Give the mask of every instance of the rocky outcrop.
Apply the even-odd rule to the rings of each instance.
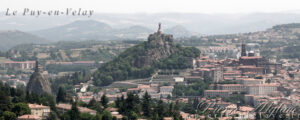
[[[176,48],[173,42],[173,35],[166,34],[162,34],[159,32],[155,32],[157,33],[151,34],[149,35],[146,47],[147,48],[144,55],[136,58],[135,63],[136,67],[147,67],[151,66],[154,62],[156,62],[161,59],[166,58],[176,51]]]
[[[180,59],[187,57],[197,57],[200,53],[199,49],[193,48],[184,48],[180,45],[176,45],[173,41],[174,40],[172,35],[164,34],[163,35],[160,29],[162,24],[159,24],[159,28],[157,32],[149,35],[148,40],[137,45],[127,49],[121,53],[120,53],[118,57],[111,61],[104,64],[93,74],[94,78],[95,85],[104,86],[108,85],[115,81],[120,81],[128,79],[146,78],[151,76],[158,69],[184,69],[190,67],[185,63],[189,61]]]
[[[50,83],[47,78],[46,79],[42,73],[43,72],[41,67],[38,62],[37,60],[36,62],[36,66],[35,71],[31,76],[26,88],[26,90],[30,93],[34,93],[40,95],[44,93],[46,93],[51,94],[51,90]]]

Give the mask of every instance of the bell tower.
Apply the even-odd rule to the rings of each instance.
[[[245,41],[242,41],[241,48],[241,57],[246,56],[247,56],[246,51],[246,46],[244,42]]]

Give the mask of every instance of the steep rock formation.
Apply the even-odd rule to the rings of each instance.
[[[175,45],[173,42],[173,35],[163,34],[159,33],[161,32],[157,32],[153,34],[151,34],[149,35],[148,40],[146,46],[147,50],[146,48],[145,52],[143,56],[138,56],[135,61],[135,66],[138,67],[147,67],[151,66],[154,62],[156,62],[161,59],[166,58],[176,51]]]
[[[34,93],[40,95],[44,93],[46,93],[51,94],[51,90],[50,83],[44,76],[42,73],[43,72],[41,67],[38,62],[37,60],[36,62],[36,66],[35,71],[31,76],[26,88],[27,91],[31,93]]]
[[[177,69],[183,69],[188,67],[187,62],[189,62],[184,59],[187,57],[197,57],[200,53],[199,49],[193,48],[185,48],[179,45],[177,45],[172,41],[174,40],[172,35],[164,34],[160,31],[160,23],[159,28],[157,32],[149,35],[148,40],[137,45],[127,49],[123,52],[117,57],[113,60],[104,64],[93,74],[94,80],[95,85],[100,86],[105,86],[110,84],[115,81],[119,81],[129,79],[146,78],[151,76],[156,70],[161,68],[166,69]]]

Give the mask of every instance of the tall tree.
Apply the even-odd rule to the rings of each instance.
[[[165,114],[164,115],[165,111],[165,107],[162,100],[159,100],[157,106],[157,112],[160,119],[164,119],[163,118]]]
[[[10,103],[11,105],[9,98],[9,97],[4,91],[0,91],[0,111],[5,111],[10,109]]]
[[[128,117],[130,120],[137,120],[138,118],[137,112],[136,114],[134,111],[131,111]]]
[[[77,101],[76,101],[72,103],[72,106],[70,112],[69,110],[69,115],[71,120],[80,120],[80,113],[77,106]]]
[[[105,94],[103,95],[102,95],[101,99],[101,103],[104,107],[105,108],[106,108],[109,101],[109,100]]]
[[[196,109],[197,109],[199,102],[198,98],[194,98],[193,103],[193,108]]]
[[[58,117],[56,112],[52,111],[51,111],[47,119],[48,120],[58,120]]]
[[[112,120],[112,117],[110,112],[106,111],[103,112],[102,120]]]
[[[179,101],[176,101],[174,108],[173,115],[174,116],[178,117],[179,119],[180,114],[180,110]]]
[[[172,116],[174,110],[174,106],[172,101],[169,105],[169,107],[167,113],[168,116]]]
[[[93,100],[92,98],[88,104],[89,109],[90,108],[95,106],[97,103],[97,102],[93,97]]]
[[[149,92],[145,92],[145,93],[142,100],[142,109],[144,113],[144,116],[149,117],[150,117],[151,103],[150,104],[151,100],[151,96],[147,93]]]
[[[62,102],[66,102],[66,94],[65,90],[61,87],[60,86],[56,97],[56,101],[57,103]]]

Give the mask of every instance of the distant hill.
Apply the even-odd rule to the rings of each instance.
[[[179,24],[182,25],[190,31],[195,32],[201,34],[213,35],[214,34],[229,34],[249,32],[261,31],[271,27],[278,24],[295,23],[300,22],[300,16],[299,11],[290,11],[288,12],[266,13],[257,13],[219,14],[212,14],[190,13],[139,13],[133,14],[103,13],[95,13],[92,18],[87,18],[78,16],[70,17],[66,16],[46,17],[39,17],[39,19],[32,17],[17,16],[13,17],[7,17],[4,19],[0,19],[0,25],[2,30],[15,29],[28,32],[29,31],[36,31],[59,26],[71,23],[75,20],[90,20],[90,19],[108,24],[112,27],[118,29],[129,27],[134,25],[138,25],[146,27],[156,31],[156,26],[159,21],[165,26],[175,26]]]
[[[46,38],[52,41],[72,41],[93,40],[105,40],[126,39],[146,39],[149,33],[155,32],[153,30],[143,26],[139,25],[133,25],[128,27],[118,28],[113,28],[109,25],[105,23],[97,21],[91,20],[83,20],[81,21],[77,21],[64,25],[48,29],[41,30],[32,32],[32,34]],[[172,34],[176,35],[173,37],[187,37],[191,36],[191,32],[181,25],[176,25],[176,26],[163,30],[166,33]]]
[[[30,43],[38,44],[50,42],[45,39],[31,34],[16,30],[10,30],[8,31],[0,31],[0,50],[3,51],[9,50],[11,48],[17,45],[24,44],[32,44]]]
[[[273,26],[273,27],[271,28],[276,30],[277,28],[277,30],[280,29],[299,29],[300,27],[300,23],[291,23],[287,24],[282,24]]]
[[[135,25],[127,28],[117,29],[116,29],[114,33],[116,34],[113,34],[119,38],[120,38],[127,39],[125,38],[132,39],[145,39],[149,33],[150,35],[150,33],[154,31],[150,29],[142,26]]]
[[[52,41],[59,41],[64,40],[64,41],[83,40],[87,40],[102,39],[100,40],[114,39],[114,37],[112,34],[113,29],[108,25],[104,23],[91,20],[86,20],[88,21],[76,21],[69,24],[64,25],[48,29],[41,30],[32,32],[34,34],[48,39]]]
[[[32,32],[33,34],[49,39],[53,41],[72,41],[93,40],[105,40],[124,39],[145,39],[148,33],[153,32],[153,31],[145,27],[141,26],[133,26],[125,28],[119,29],[114,29],[110,26],[107,24],[100,22],[92,20],[87,20],[83,21],[76,21],[69,24],[64,25],[48,29],[41,30]]]
[[[188,37],[192,35],[192,33],[185,28],[185,27],[181,25],[178,25],[174,26],[170,28],[164,30],[165,33],[172,34],[175,36],[173,37]]]

